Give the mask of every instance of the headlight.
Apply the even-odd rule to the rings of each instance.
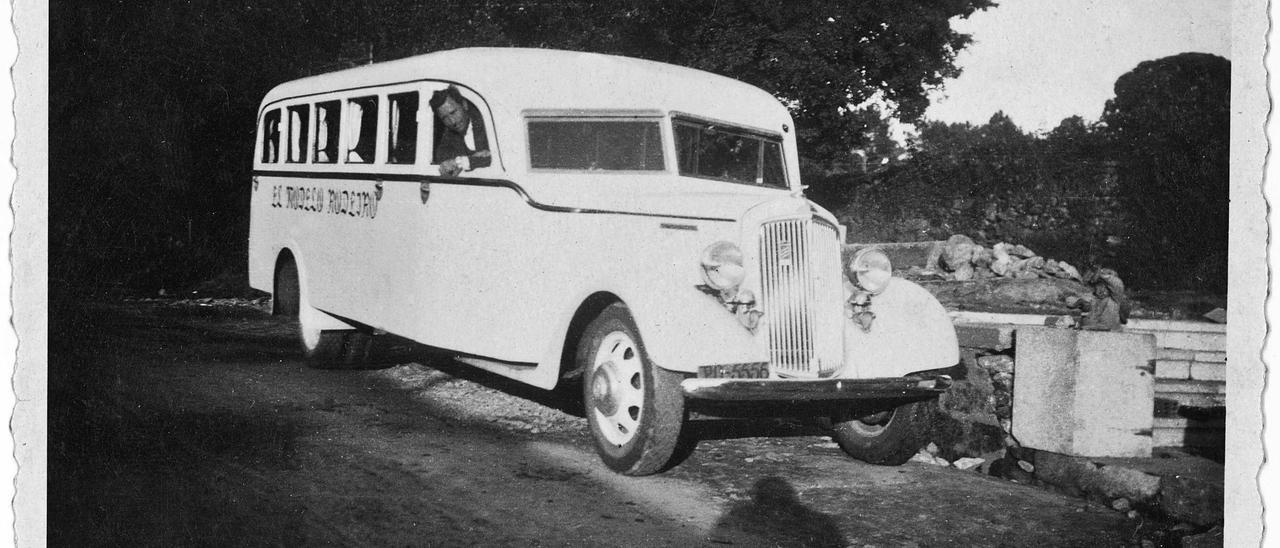
[[[703,276],[706,284],[717,290],[723,291],[735,288],[741,284],[745,277],[745,270],[743,264],[743,254],[740,248],[731,242],[719,241],[709,246],[703,251],[700,262],[703,269]]]
[[[873,294],[878,294],[886,288],[892,276],[892,265],[887,255],[882,251],[876,248],[869,248],[859,251],[849,265],[850,278],[863,289]]]

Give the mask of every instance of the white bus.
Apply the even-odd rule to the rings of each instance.
[[[951,380],[940,371],[959,363],[956,335],[942,306],[922,287],[895,276],[885,254],[869,248],[842,265],[843,230],[828,211],[803,198],[793,121],[782,103],[758,88],[714,74],[632,58],[539,49],[477,48],[438,52],[311,77],[279,85],[267,94],[258,113],[249,249],[250,285],[273,294],[275,313],[296,316],[302,346],[310,362],[321,367],[361,367],[384,333],[449,352],[465,363],[547,390],[567,381],[582,382],[585,412],[601,457],[613,470],[638,476],[668,467],[692,400],[803,403],[834,419],[833,436],[850,455],[873,463],[900,464],[920,448],[923,416]]]

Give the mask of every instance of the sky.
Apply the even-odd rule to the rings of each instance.
[[[949,122],[986,123],[995,111],[1003,111],[1024,131],[1047,132],[1068,116],[1077,115],[1094,122],[1101,116],[1106,101],[1114,96],[1113,86],[1117,78],[1143,61],[1189,52],[1211,53],[1230,59],[1231,33],[1229,0],[998,0],[999,6],[953,22],[953,29],[972,35],[974,41],[957,56],[956,64],[964,70],[959,78],[947,81],[942,92],[934,94],[925,118]]]

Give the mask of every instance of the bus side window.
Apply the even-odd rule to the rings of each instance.
[[[261,162],[266,163],[276,163],[279,159],[279,151],[280,123],[281,115],[279,109],[274,109],[264,114],[262,133],[263,137]]]
[[[388,132],[388,163],[397,164],[413,164],[416,158],[417,118],[419,103],[418,91],[389,95],[390,113]]]
[[[300,105],[288,107],[289,119],[289,136],[287,149],[288,153],[286,161],[290,163],[305,163],[307,159],[306,151],[308,140],[308,134],[310,119],[310,105]]]
[[[341,112],[341,102],[336,100],[316,104],[316,140],[314,150],[314,162],[319,163],[333,163],[337,162],[340,130]]]
[[[379,99],[375,96],[348,99],[347,132],[347,163],[372,163],[375,157],[376,147],[377,106]]]

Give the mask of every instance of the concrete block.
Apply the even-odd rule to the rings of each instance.
[[[1012,416],[1012,434],[1025,446],[1069,455],[1149,457],[1151,453],[1154,400],[1154,375],[1148,370],[1156,355],[1155,338],[1148,334],[1078,331],[1028,327],[1018,329]]]
[[[1196,352],[1190,350],[1167,348],[1162,347],[1157,349],[1157,360],[1180,360],[1191,361],[1195,360]]]
[[[1215,429],[1222,430],[1226,428],[1225,416],[1219,416],[1215,417],[1198,418],[1176,417],[1169,417],[1155,418],[1153,426],[1157,428],[1205,429]]]
[[[1217,333],[1189,332],[1162,332],[1158,331],[1153,333],[1156,337],[1156,344],[1161,347],[1199,351],[1225,351],[1226,345],[1226,335]]]
[[[1076,325],[1075,317],[1067,315],[1019,314],[964,311],[953,311],[948,313],[955,323],[988,324],[1001,324],[1069,328]]]
[[[1159,447],[1221,447],[1225,440],[1225,416],[1218,416],[1193,419],[1184,417],[1157,417],[1154,422],[1153,437],[1153,443]]]
[[[1154,428],[1153,433],[1153,446],[1158,447],[1211,448],[1221,448],[1225,442],[1225,430],[1210,428]]]
[[[1193,360],[1198,362],[1225,363],[1227,362],[1227,352],[1198,352],[1194,354]]]
[[[1190,370],[1191,362],[1186,360],[1178,360],[1156,359],[1156,378],[1183,379],[1190,378]]]
[[[1226,398],[1225,394],[1174,393],[1162,393],[1157,389],[1156,395],[1157,399],[1168,400],[1175,402],[1181,406],[1198,407],[1212,407],[1225,406],[1226,402]]]
[[[1210,333],[1226,333],[1227,326],[1224,324],[1196,321],[1161,320],[1131,318],[1126,325],[1128,331],[1147,331],[1151,332],[1158,331],[1201,332]]]
[[[988,325],[957,322],[954,325],[960,347],[1000,351],[1013,347],[1013,339],[1014,325]]]
[[[1224,381],[1202,380],[1187,380],[1159,379],[1156,384],[1155,391],[1161,394],[1173,394],[1178,393],[1226,395],[1226,385]]]
[[[1190,363],[1190,378],[1195,380],[1218,381],[1226,381],[1226,363],[1208,363],[1199,361]]]

